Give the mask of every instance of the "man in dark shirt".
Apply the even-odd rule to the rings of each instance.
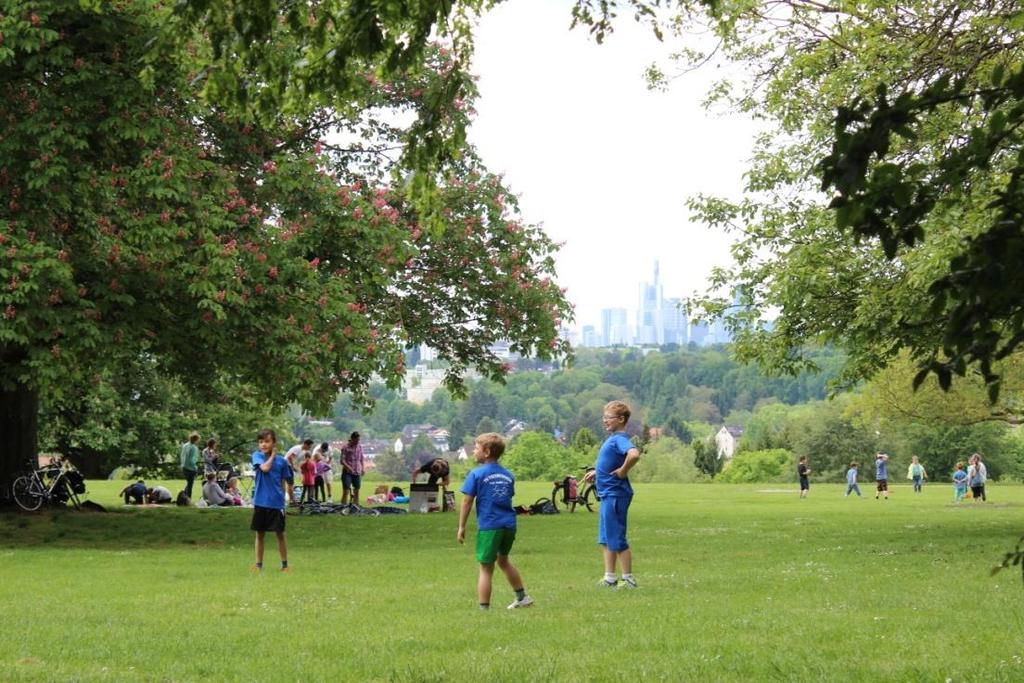
[[[413,470],[413,475],[412,482],[415,484],[419,474],[428,474],[429,478],[427,484],[435,487],[440,479],[443,488],[447,489],[449,485],[449,477],[450,469],[447,460],[439,457],[429,461],[419,468]]]
[[[800,498],[804,498],[807,496],[809,489],[809,475],[811,471],[808,466],[806,456],[800,456],[797,469],[800,486]]]

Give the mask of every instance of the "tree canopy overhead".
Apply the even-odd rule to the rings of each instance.
[[[714,57],[743,65],[744,81],[719,83],[708,96],[712,103],[727,103],[765,122],[740,202],[702,196],[691,202],[696,214],[709,224],[736,231],[735,267],[716,272],[714,287],[738,287],[742,306],[711,296],[700,297],[693,303],[712,315],[724,315],[736,332],[738,354],[774,370],[791,371],[808,365],[805,350],[821,343],[838,344],[848,352],[847,384],[872,375],[905,348],[918,365],[917,384],[933,372],[944,389],[955,374],[979,371],[995,398],[999,386],[994,364],[1024,342],[1021,269],[1024,155],[1020,138],[1024,112],[1024,12],[1013,0],[935,0],[840,2],[739,0],[718,3],[713,13],[696,3],[680,2],[670,27],[691,48],[693,28],[707,28],[716,39],[712,50],[680,50],[679,67],[690,68]],[[762,310],[782,311],[772,327],[759,320]],[[672,70],[654,71],[655,78],[671,79]]]
[[[488,347],[505,338],[520,352],[550,359],[568,352],[556,329],[572,311],[554,280],[554,243],[517,214],[516,199],[459,138],[472,109],[472,80],[460,77],[457,98],[449,88],[459,63],[452,52],[424,44],[396,62],[378,49],[371,60],[360,43],[338,45],[352,53],[352,78],[315,87],[274,66],[309,49],[316,26],[295,27],[287,11],[275,25],[272,46],[254,42],[236,56],[217,30],[242,33],[259,28],[235,21],[242,5],[188,2],[178,21],[160,2],[7,4],[0,20],[0,187],[7,199],[0,208],[0,394],[16,445],[0,458],[1,481],[33,456],[38,395],[56,401],[64,390],[100,382],[104,369],[137,365],[187,382],[196,400],[224,400],[223,383],[252,386],[268,406],[295,400],[312,408],[330,406],[340,390],[366,405],[371,376],[395,386],[404,372],[402,349],[426,341],[451,363],[447,383],[457,391],[469,366],[498,379],[508,370]],[[418,125],[442,137],[449,153],[409,158]],[[407,190],[408,168],[430,175],[431,191],[425,204]],[[264,83],[255,108],[238,107],[247,83]],[[332,27],[355,37],[369,30],[356,15]],[[429,113],[440,99],[449,103],[443,120]],[[395,124],[410,115],[421,123]]]

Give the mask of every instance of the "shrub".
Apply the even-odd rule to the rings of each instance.
[[[716,481],[731,483],[744,483],[767,482],[785,480],[788,470],[795,467],[793,453],[785,449],[771,449],[769,450],[742,452],[738,454],[728,463],[723,471],[717,476]]]
[[[652,482],[693,483],[707,479],[694,465],[694,453],[692,447],[686,445],[679,439],[671,437],[663,437],[649,445],[638,463],[629,473],[630,480],[636,482]]]

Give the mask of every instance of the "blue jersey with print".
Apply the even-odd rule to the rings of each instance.
[[[515,492],[513,475],[497,463],[486,463],[468,473],[460,493],[475,496],[478,526],[478,530],[516,529],[516,514],[511,503]]]
[[[284,510],[285,506],[285,498],[282,486],[283,481],[291,482],[293,478],[292,469],[283,457],[275,457],[269,472],[263,472],[260,467],[266,460],[265,454],[257,449],[252,455],[252,464],[255,471],[255,489],[253,499],[253,506]]]
[[[888,479],[887,474],[887,460],[883,459],[876,459],[876,480]]]
[[[959,487],[965,487],[967,482],[967,473],[963,470],[957,470],[953,475],[953,480],[955,485]]]
[[[595,464],[597,493],[601,497],[628,497],[634,494],[628,478],[622,479],[615,476],[612,472],[622,466],[625,461],[627,452],[635,447],[624,432],[616,432],[609,436],[601,447]]]
[[[857,468],[849,468],[847,472],[846,477],[848,485],[852,485],[857,483]]]

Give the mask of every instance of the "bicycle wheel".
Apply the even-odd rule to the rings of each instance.
[[[40,508],[44,499],[44,493],[37,481],[33,478],[26,476],[22,476],[15,480],[12,486],[12,492],[15,502],[25,511],[34,511]]]
[[[551,494],[550,499],[557,510],[559,503],[559,494],[562,488],[562,484],[558,483],[554,487]]]
[[[597,493],[596,487],[591,483],[585,490],[580,502],[586,507],[588,511],[593,512],[599,507],[600,499]]]
[[[342,507],[340,513],[347,516],[379,516],[381,511],[371,508],[367,508],[357,504],[352,503]]]

